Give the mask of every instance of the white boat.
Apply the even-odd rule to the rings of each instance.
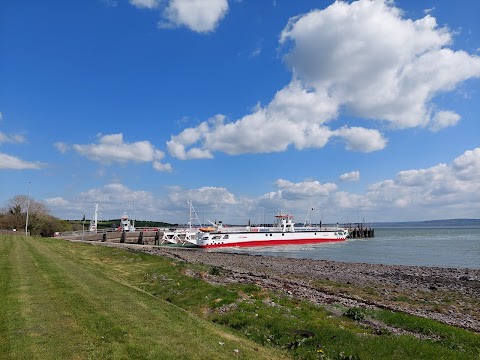
[[[283,212],[279,212],[275,217],[277,223],[273,226],[224,227],[222,223],[214,224],[214,230],[210,229],[201,229],[196,238],[196,245],[202,248],[237,247],[278,245],[299,244],[308,244],[326,242],[345,241],[348,235],[348,230],[339,226],[331,227],[320,227],[311,226],[295,227],[292,216]]]
[[[120,226],[118,229],[118,230],[128,232],[135,232],[135,227],[130,220],[126,212],[124,212],[121,218],[120,222]]]
[[[98,217],[98,201],[95,205],[94,215],[90,223],[89,230],[90,233],[97,233]]]

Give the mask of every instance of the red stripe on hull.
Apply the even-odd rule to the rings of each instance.
[[[345,241],[345,238],[338,239],[307,239],[285,240],[257,240],[241,242],[235,242],[219,244],[201,245],[197,245],[201,248],[209,248],[232,247],[245,247],[264,246],[285,245],[289,245],[300,244],[298,245],[306,244],[310,244],[328,242],[336,242]]]

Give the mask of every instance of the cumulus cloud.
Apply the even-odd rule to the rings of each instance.
[[[158,219],[157,214],[159,201],[150,192],[142,190],[134,190],[118,182],[113,182],[100,187],[81,192],[77,195],[70,198],[58,197],[48,198],[44,200],[47,203],[54,213],[61,213],[63,218],[77,219],[82,217],[86,212],[87,218],[93,213],[95,203],[99,202],[99,217],[106,219],[112,219],[119,218],[123,212],[128,212],[131,218],[137,218],[138,214],[143,219]]]
[[[227,204],[230,205],[236,204],[237,202],[235,195],[230,192],[225,188],[221,187],[201,187],[201,188],[189,190],[189,191],[172,192],[169,194],[169,198],[171,201],[178,202],[178,200],[182,199],[186,200],[191,199],[193,203],[201,205],[213,205],[218,206]]]
[[[184,26],[196,32],[205,33],[215,30],[219,23],[225,16],[227,13],[229,8],[227,0],[170,0],[164,12],[165,21],[161,21],[159,24],[160,27],[179,27]]]
[[[362,195],[339,192],[334,194],[330,201],[337,204],[344,209],[357,209],[375,212],[379,222],[386,208],[390,214],[395,214],[395,209],[402,210],[398,213],[407,220],[476,217],[480,210],[480,183],[478,179],[480,175],[480,148],[467,151],[458,157],[450,164],[441,163],[428,168],[399,171],[394,179],[387,179],[369,186],[367,192]],[[387,219],[391,221],[397,221],[400,219]]]
[[[171,164],[167,163],[164,164],[158,161],[154,161],[152,165],[155,170],[160,171],[172,172],[172,168]]]
[[[136,204],[136,206],[144,206],[146,207],[153,206],[154,202],[154,198],[152,194],[146,191],[140,190],[133,190],[120,183],[111,183],[99,188],[91,189],[85,192],[80,193],[80,195],[86,202],[91,203],[100,202],[104,207],[111,208],[110,204],[118,205],[123,203],[123,207],[134,206],[130,204]]]
[[[474,181],[480,179],[480,148],[475,148],[477,149],[466,151],[465,153],[454,160],[452,168],[458,178],[467,181]]]
[[[51,198],[48,198],[43,201],[49,206],[53,207],[57,207],[64,208],[71,205],[71,204],[68,200],[64,199],[61,197],[55,197]]]
[[[349,113],[365,118],[389,121],[394,127],[403,128],[429,125],[436,113],[431,104],[432,98],[440,92],[454,89],[459,83],[470,78],[480,76],[480,59],[461,51],[454,51],[446,47],[452,43],[452,36],[448,29],[438,27],[435,18],[429,15],[417,20],[404,19],[402,12],[389,1],[360,0],[352,3],[336,2],[323,10],[316,10],[292,19],[281,34],[281,44],[290,44],[291,50],[285,56],[285,62],[308,84],[320,92],[325,92],[340,102]]]
[[[202,33],[208,33],[214,31],[218,26],[220,22],[228,13],[229,7],[227,0],[134,0],[129,0],[130,4],[138,8],[159,11],[161,14],[161,19],[158,23],[158,27],[163,28],[172,28],[185,27],[195,32]]]
[[[383,135],[379,131],[375,129],[367,129],[359,127],[343,127],[335,131],[336,135],[344,139],[346,144],[346,149],[358,151],[367,153],[383,149],[386,145],[387,141]]]
[[[158,7],[160,4],[160,0],[129,0],[130,3],[134,6],[140,8],[154,9]]]
[[[332,118],[336,112],[336,105],[323,95],[305,89],[299,82],[293,81],[291,84],[278,92],[270,104],[264,107],[258,105],[254,113],[250,114],[235,122],[227,122],[223,115],[218,115],[194,128],[188,128],[178,135],[172,137],[167,144],[169,153],[173,156],[182,159],[189,159],[202,157],[209,158],[213,157],[212,151],[219,151],[234,155],[246,153],[263,153],[285,151],[292,143],[298,150],[311,147],[322,148],[334,133],[323,124]],[[190,145],[192,149],[186,150]]]
[[[280,35],[280,42],[285,52],[283,59],[292,70],[293,76],[292,82],[276,93],[270,103],[257,106],[252,113],[230,122],[219,114],[220,122],[205,121],[198,126],[186,129],[180,134],[172,137],[168,144],[169,154],[180,159],[211,158],[216,151],[231,154],[281,152],[292,146],[297,149],[322,148],[334,137],[344,141],[347,150],[365,152],[379,151],[387,146],[387,139],[377,127],[386,121],[392,130],[398,128],[424,127],[434,131],[457,124],[461,116],[449,109],[438,109],[432,101],[438,93],[454,90],[461,82],[480,75],[480,58],[461,51],[454,51],[448,47],[453,41],[452,33],[446,27],[439,27],[431,14],[417,20],[404,18],[402,11],[394,6],[393,2],[380,0],[362,0],[351,3],[338,1],[323,10],[317,10],[292,18]],[[342,113],[370,120],[370,127],[353,127],[343,123]]]
[[[73,150],[91,160],[106,163],[118,162],[123,163],[130,162],[152,162],[156,160],[160,160],[164,157],[164,153],[162,151],[158,150],[148,141],[142,141],[131,143],[124,142],[122,133],[117,134],[100,135],[96,143],[82,145],[80,144],[75,144],[71,146]],[[69,146],[63,143],[56,143],[56,146],[59,151],[65,151]]]
[[[292,200],[308,198],[314,198],[322,196],[328,196],[332,192],[337,189],[337,185],[333,183],[322,184],[318,181],[307,181],[298,183],[294,183],[287,180],[280,179],[276,181],[276,186],[280,189],[281,195],[283,199]]]
[[[430,127],[429,127],[431,131],[435,132],[447,127],[456,125],[460,119],[459,115],[453,112],[449,111],[440,111],[434,115],[431,121]]]
[[[242,198],[223,187],[204,187],[189,189],[177,186],[170,186],[165,189],[163,198],[158,198],[148,191],[134,190],[119,183],[113,183],[83,192],[71,199],[57,197],[44,200],[55,210],[64,213],[69,209],[78,218],[78,209],[92,209],[94,202],[99,202],[104,215],[115,219],[124,211],[132,209],[138,214],[138,218],[188,223],[188,200],[192,200],[199,216],[212,220],[220,219],[230,223],[246,223],[250,219],[260,222],[265,218],[269,223],[272,216],[281,209],[292,213],[299,222],[305,214],[308,208],[316,208],[320,213],[314,214],[315,220],[319,217],[332,222],[346,222],[350,212],[350,219],[366,216],[371,221],[387,221],[420,220],[455,218],[476,218],[480,212],[480,148],[466,151],[450,163],[440,163],[427,168],[415,169],[408,169],[398,172],[394,178],[381,181],[370,185],[364,193],[358,194],[346,192],[333,183],[322,183],[316,180],[308,180],[297,182],[285,179],[275,180],[273,190],[257,197]],[[354,171],[339,176],[344,180],[356,178],[358,171]]]
[[[46,166],[46,164],[37,161],[35,162],[27,161],[19,158],[15,156],[4,153],[0,153],[0,169],[9,169],[18,170],[33,169],[37,170],[42,168]],[[18,144],[25,143],[26,139],[23,135],[15,134],[7,134],[0,131],[0,146],[3,144]],[[0,123],[3,119],[3,114],[4,113],[0,112]]]
[[[191,189],[187,189],[179,186],[170,186],[165,189],[167,193],[166,199],[162,202],[162,206],[159,213],[166,218],[177,219],[173,222],[178,222],[178,219],[184,219],[184,223],[189,222],[189,201],[191,201],[194,207],[197,212],[197,216],[207,220],[213,221],[217,219],[230,220],[234,218],[233,214],[240,213],[244,216],[245,206],[238,200],[236,196],[225,188],[221,187],[203,187]]]
[[[14,156],[3,153],[0,153],[0,169],[9,169],[18,170],[33,169],[37,170],[43,168],[45,164],[38,162],[34,162],[26,161]]]
[[[340,175],[339,180],[344,181],[358,181],[360,178],[360,172],[358,171],[354,171],[346,173]]]

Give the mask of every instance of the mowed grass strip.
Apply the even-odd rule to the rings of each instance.
[[[199,359],[230,359],[234,358],[261,359],[283,358],[282,353],[272,349],[268,349],[243,338],[238,337],[224,328],[206,321],[139,289],[128,280],[130,276],[122,266],[122,262],[131,261],[130,257],[122,256],[120,250],[68,243],[60,240],[29,237],[0,235],[0,359]],[[150,265],[140,262],[125,268],[137,272]]]

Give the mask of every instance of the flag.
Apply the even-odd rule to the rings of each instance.
[[[82,222],[85,221],[85,215],[84,213],[82,220]]]

